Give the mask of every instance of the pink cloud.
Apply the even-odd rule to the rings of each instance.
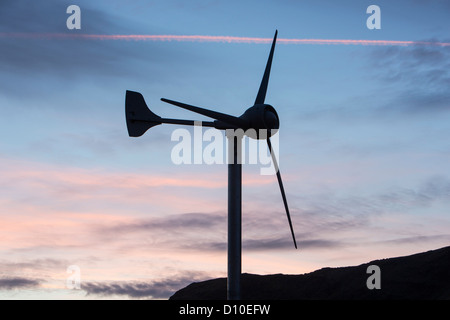
[[[2,191],[0,195],[0,209],[2,220],[0,227],[0,237],[1,245],[4,249],[25,248],[44,246],[60,247],[67,246],[85,246],[96,241],[92,227],[88,231],[85,227],[121,225],[133,224],[140,220],[190,212],[226,212],[227,178],[223,171],[219,174],[213,173],[202,175],[187,172],[169,177],[160,173],[150,174],[139,174],[128,172],[111,172],[100,169],[84,169],[67,166],[57,166],[22,160],[2,159],[0,170],[0,183]],[[260,176],[256,174],[244,174],[244,185],[253,186],[275,184],[277,180],[270,176]]]

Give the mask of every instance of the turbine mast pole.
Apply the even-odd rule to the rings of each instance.
[[[227,290],[227,300],[240,300],[241,296],[240,283],[241,278],[242,226],[242,140],[243,136],[238,133],[241,130],[226,130],[228,142],[228,267]]]

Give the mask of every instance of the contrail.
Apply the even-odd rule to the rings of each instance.
[[[224,36],[190,35],[115,35],[93,34],[81,34],[75,33],[71,34],[61,33],[0,33],[0,38],[42,39],[74,39],[97,40],[110,40],[133,41],[153,41],[168,42],[172,41],[179,42],[207,42],[230,43],[269,43],[273,40],[270,38],[246,37]],[[431,46],[446,47],[450,46],[450,42],[426,41],[407,41],[385,40],[362,40],[340,39],[295,39],[279,38],[276,42],[280,44],[337,45],[352,45],[375,46]]]

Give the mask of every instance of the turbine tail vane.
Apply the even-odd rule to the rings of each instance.
[[[150,128],[154,126],[162,124],[161,118],[150,110],[147,105],[141,93],[127,90],[126,93],[125,107],[126,117],[126,121],[129,137],[137,137],[141,136]]]

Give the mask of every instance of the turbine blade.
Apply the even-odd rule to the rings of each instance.
[[[291,219],[289,210],[282,180],[277,161],[275,155],[272,151],[272,147],[271,142],[269,137],[268,135],[267,140],[267,141],[270,153],[271,154],[275,169],[279,185],[283,200],[284,205],[292,236],[295,248],[297,249],[297,246],[295,236]]]
[[[218,112],[203,108],[194,106],[179,102],[163,98],[161,98],[161,101],[183,108],[203,115],[232,125],[233,126],[229,128],[238,128],[247,129],[248,125],[247,121],[237,117]]]
[[[255,102],[255,106],[257,104],[264,104],[265,99],[269,80],[272,61],[276,42],[277,35],[278,31],[276,30],[274,38],[272,44],[269,56],[265,70],[260,86]]]

